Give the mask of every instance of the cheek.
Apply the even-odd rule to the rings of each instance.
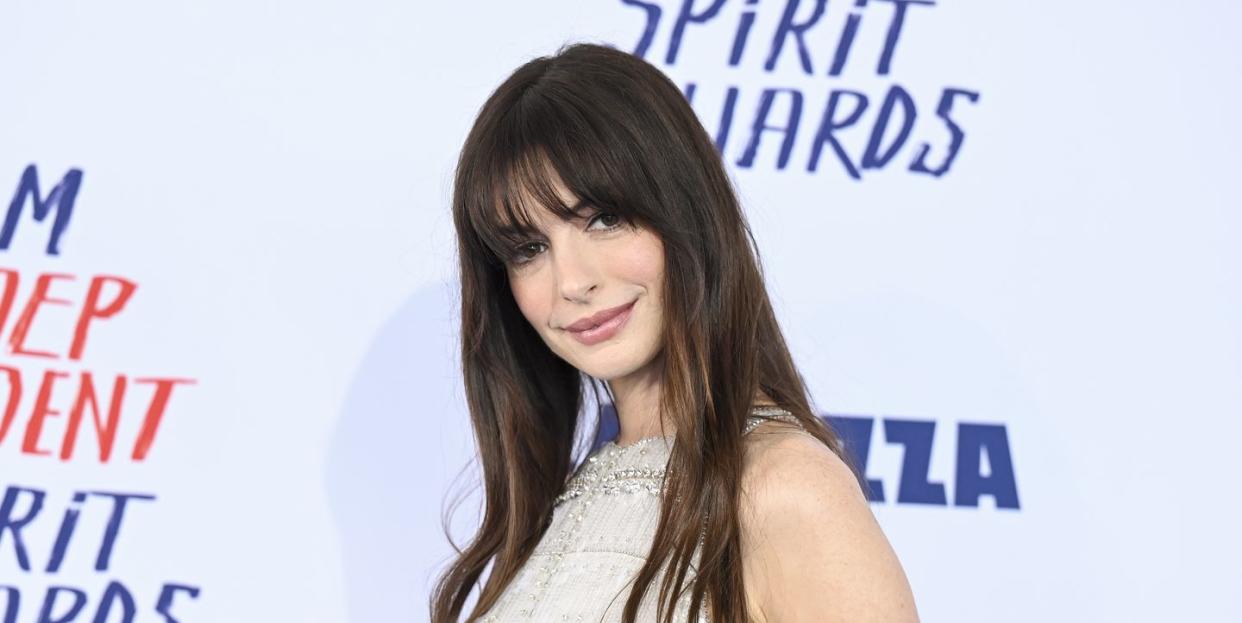
[[[662,287],[664,271],[664,252],[662,243],[655,235],[644,231],[639,234],[632,244],[627,246],[626,251],[618,260],[618,266],[623,272],[626,280],[645,286],[650,294],[659,295]]]

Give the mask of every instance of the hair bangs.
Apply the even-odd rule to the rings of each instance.
[[[542,98],[537,105],[519,106],[522,114],[507,115],[501,123],[510,127],[493,129],[493,136],[505,136],[510,140],[497,140],[484,166],[483,179],[491,180],[480,198],[470,206],[470,219],[473,229],[497,262],[503,263],[513,256],[518,246],[541,234],[533,216],[536,210],[545,210],[566,221],[600,211],[617,215],[630,223],[648,221],[636,208],[641,204],[626,196],[623,189],[633,186],[627,180],[636,173],[603,158],[609,151],[610,137],[601,136],[586,123],[582,115],[562,108],[567,104]],[[568,193],[567,197],[558,193],[558,186]]]

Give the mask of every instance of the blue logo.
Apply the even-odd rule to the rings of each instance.
[[[997,508],[1020,509],[1013,464],[1006,427],[1002,424],[992,424],[959,422],[954,431],[956,440],[953,507],[978,507],[981,496],[993,496]],[[882,422],[885,443],[900,445],[903,449],[903,458],[896,490],[895,503],[948,506],[945,484],[929,480],[932,446],[937,425],[935,420],[912,420],[884,418]],[[843,438],[847,449],[866,475],[871,442],[877,420],[869,417],[843,416],[829,416],[823,419]],[[871,502],[888,501],[883,480],[867,477],[866,495]],[[984,469],[985,456],[988,469]]]
[[[31,198],[34,220],[42,222],[55,210],[55,215],[46,251],[48,255],[59,256],[59,242],[71,218],[76,197],[82,181],[82,171],[78,169],[70,169],[61,180],[49,192],[45,199],[40,195],[37,168],[33,163],[26,167],[21,177],[16,191],[9,205],[0,233],[0,250],[8,250],[15,232],[27,197]]]

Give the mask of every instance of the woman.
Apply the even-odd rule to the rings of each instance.
[[[681,92],[661,72],[637,57],[601,45],[577,44],[519,67],[485,102],[462,150],[455,178],[453,209],[460,253],[463,370],[467,398],[482,465],[486,504],[478,533],[441,578],[431,603],[433,621],[534,621],[917,621],[912,595],[901,566],[877,524],[836,435],[814,415],[770,305],[747,224],[718,153]],[[588,387],[598,403],[601,384],[617,413],[620,433],[579,465],[575,459]]]

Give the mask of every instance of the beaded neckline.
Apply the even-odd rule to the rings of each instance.
[[[648,448],[653,442],[662,441],[665,452],[671,448],[673,435],[647,437],[621,447],[612,441],[606,442],[581,465],[578,471],[567,481],[565,490],[555,499],[555,505],[592,493],[609,494],[643,492],[654,495],[661,494],[666,469],[658,464],[665,456],[659,452],[645,460],[641,458],[649,455]],[[759,425],[771,418],[795,423],[799,421],[787,410],[773,405],[752,408],[743,434],[748,434]],[[634,466],[635,460],[640,466]]]

